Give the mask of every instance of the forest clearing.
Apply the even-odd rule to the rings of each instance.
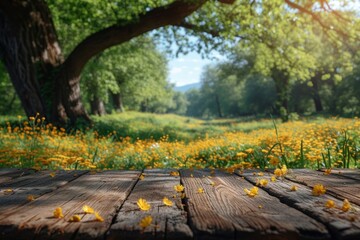
[[[360,1],[355,0],[63,0],[0,0],[0,240],[15,239],[238,239],[354,240],[360,237]]]
[[[161,115],[141,113],[128,113],[105,116],[97,119],[93,128],[99,130],[73,131],[68,132],[63,128],[58,128],[44,122],[44,118],[36,116],[24,121],[20,116],[14,123],[14,127],[9,122],[2,127],[0,139],[1,148],[0,167],[6,167],[44,169],[54,170],[59,169],[71,170],[88,169],[99,169],[103,170],[118,169],[171,168],[224,168],[230,171],[234,169],[255,168],[263,169],[280,167],[284,165],[290,168],[355,168],[359,166],[360,144],[360,122],[358,118],[351,119],[339,118],[319,119],[282,123],[271,119],[258,121],[243,122],[229,119],[214,120],[206,121],[171,115]]]

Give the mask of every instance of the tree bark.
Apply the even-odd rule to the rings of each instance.
[[[51,120],[57,122],[66,122],[68,117],[73,124],[79,118],[90,120],[81,101],[80,90],[80,76],[84,66],[91,58],[109,47],[123,43],[148,31],[169,25],[177,25],[186,17],[201,7],[207,0],[192,1],[184,0],[177,0],[165,6],[155,8],[138,17],[134,22],[124,25],[114,25],[92,34],[76,46],[64,63],[63,61],[55,30],[49,10],[44,0],[0,0],[0,56],[5,64],[17,93],[28,116],[33,116],[37,113],[43,116],[51,116]],[[222,0],[219,2],[232,3],[232,0]]]
[[[104,103],[100,98],[96,96],[90,103],[91,107],[91,112],[93,115],[97,115],[102,116],[106,114],[106,112],[105,108]]]
[[[121,94],[119,93],[113,94],[115,93],[111,93],[113,102],[113,106],[116,112],[125,112],[125,109],[124,108]]]
[[[218,94],[215,95],[215,100],[218,113],[218,115],[221,119],[223,116],[222,109],[220,104],[220,100]]]
[[[318,113],[323,111],[323,107],[321,99],[319,92],[319,83],[320,75],[318,74],[311,78],[311,81],[313,85],[311,88],[312,90],[312,98],[314,102],[316,112]]]
[[[288,76],[283,72],[279,70],[273,68],[272,73],[272,77],[275,83],[276,95],[277,93],[277,99],[275,105],[275,110],[276,114],[279,114],[283,122],[284,122],[288,121],[288,117],[289,107],[288,109],[290,95],[289,97],[289,95],[290,89]]]
[[[28,116],[34,116],[38,113],[43,116],[47,116],[50,111],[46,104],[51,97],[52,86],[48,83],[54,80],[48,78],[51,74],[62,61],[61,51],[57,42],[57,38],[48,7],[43,1],[39,0],[30,1],[20,0],[2,0],[0,3],[0,56],[7,69],[15,89],[21,101],[23,108]]]

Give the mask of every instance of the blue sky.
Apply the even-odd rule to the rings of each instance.
[[[215,63],[219,61],[215,59],[203,59],[197,52],[193,52],[186,55],[182,55],[177,58],[170,59],[168,64],[169,70],[169,81],[177,86],[181,86],[193,83],[201,82],[200,81],[202,70],[205,65]],[[215,52],[212,56],[222,60],[224,59],[219,53]]]

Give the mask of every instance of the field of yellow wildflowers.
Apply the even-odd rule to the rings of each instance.
[[[360,119],[326,119],[314,121],[300,121],[276,124],[270,120],[264,120],[260,122],[242,122],[234,121],[226,126],[220,122],[212,121],[214,127],[217,123],[219,127],[207,128],[209,122],[186,118],[187,128],[180,126],[179,139],[169,138],[168,134],[161,137],[137,138],[134,130],[131,136],[124,137],[118,133],[125,130],[113,127],[108,135],[100,134],[96,130],[80,131],[70,131],[45,123],[45,118],[35,117],[25,120],[19,116],[18,124],[6,122],[0,131],[0,167],[26,167],[38,169],[132,169],[155,168],[226,168],[231,171],[236,168],[247,168],[251,167],[268,168],[273,168],[284,165],[290,168],[306,167],[308,168],[359,167],[358,161],[360,153]],[[140,126],[147,126],[149,133],[159,125],[148,121]],[[192,139],[188,136],[182,138],[181,132],[194,132]],[[109,118],[113,123],[117,119],[113,116]],[[201,129],[202,134],[198,134],[195,129]],[[206,130],[210,131],[209,135]]]

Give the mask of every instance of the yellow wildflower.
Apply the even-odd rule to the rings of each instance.
[[[151,207],[149,203],[147,203],[147,201],[145,199],[141,198],[139,200],[138,198],[137,204],[142,211],[148,211],[150,208]]]
[[[248,149],[246,149],[245,152],[249,154],[250,154],[254,153],[254,149],[250,148]]]
[[[152,221],[153,220],[151,216],[147,216],[143,218],[142,218],[139,223],[139,226],[143,228],[145,228],[151,225]]]
[[[210,180],[210,185],[213,186],[215,186],[215,182],[211,181]]]
[[[268,184],[268,180],[266,179],[258,179],[256,183],[257,186],[259,186],[263,187],[267,185]]]
[[[84,213],[89,214],[93,214],[94,213],[94,209],[87,205],[84,205],[82,208],[82,211],[83,209]]]
[[[294,185],[292,185],[290,189],[292,191],[297,191],[298,187]]]
[[[283,176],[287,174],[287,169],[286,165],[283,165],[281,169],[282,174]]]
[[[99,222],[103,222],[104,220],[102,216],[100,216],[98,212],[94,212],[95,218],[95,220]]]
[[[327,200],[325,204],[325,207],[328,208],[334,208],[335,206],[335,202],[331,200]]]
[[[346,199],[344,199],[342,209],[342,211],[346,212],[351,209],[351,205],[349,201]]]
[[[246,153],[240,152],[236,154],[237,157],[242,158],[246,158],[248,155]]]
[[[256,197],[254,196],[258,195],[258,187],[255,186],[249,190],[246,188],[244,190],[249,197]]]
[[[62,212],[62,208],[60,207],[58,207],[54,210],[53,215],[55,218],[63,218],[64,216]]]
[[[315,196],[319,196],[323,194],[325,194],[326,190],[326,188],[321,184],[317,184],[315,185],[314,186],[312,192],[313,195]]]
[[[179,176],[179,172],[177,171],[171,171],[170,174],[172,176]]]
[[[204,193],[204,189],[202,188],[198,188],[197,192],[200,193]]]
[[[179,192],[183,192],[184,190],[184,186],[180,184],[174,186],[175,191]]]
[[[72,215],[74,216],[70,217],[69,222],[80,222],[81,221],[81,217],[78,215]]]
[[[28,201],[34,201],[35,199],[34,195],[28,195],[27,198]]]
[[[172,206],[173,204],[173,202],[166,197],[163,198],[163,203],[167,206]]]

